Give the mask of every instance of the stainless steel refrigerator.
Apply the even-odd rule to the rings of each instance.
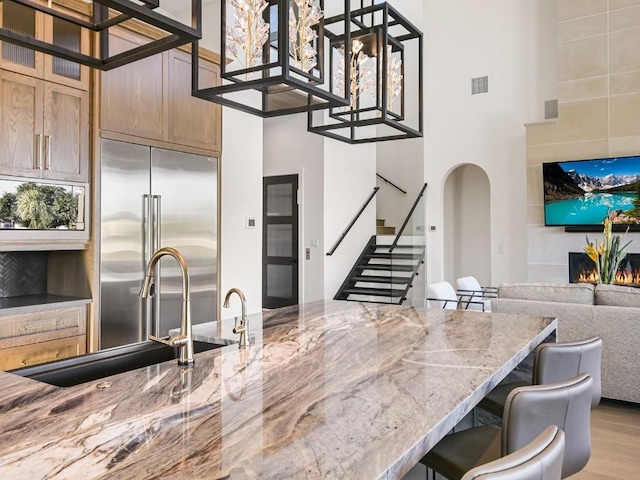
[[[103,139],[101,143],[101,238],[100,271],[101,278],[100,349],[107,348],[146,340],[150,334],[166,337],[170,329],[179,327],[182,292],[181,271],[175,259],[163,256],[156,272],[156,295],[145,301],[139,297],[145,266],[153,252],[162,247],[173,247],[180,251],[186,259],[190,271],[192,320],[194,324],[216,320],[217,274],[217,159],[117,141]]]

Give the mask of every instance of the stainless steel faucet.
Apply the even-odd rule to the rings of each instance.
[[[194,352],[192,332],[192,325],[190,307],[190,284],[188,267],[184,258],[180,252],[173,248],[169,247],[164,247],[155,252],[149,261],[146,270],[145,276],[140,293],[140,297],[144,298],[148,298],[153,295],[152,288],[156,265],[161,258],[167,255],[173,257],[180,265],[182,276],[182,304],[180,333],[165,339],[150,335],[148,339],[174,347],[180,347],[178,362],[179,365],[192,365],[194,362]]]
[[[248,334],[248,321],[246,311],[246,300],[245,296],[241,290],[237,288],[231,288],[227,293],[223,305],[224,308],[229,308],[230,305],[229,301],[232,294],[235,293],[239,296],[242,304],[242,315],[240,323],[238,325],[238,320],[235,316],[235,323],[233,333],[240,335],[239,344],[239,348],[245,348],[249,347]]]

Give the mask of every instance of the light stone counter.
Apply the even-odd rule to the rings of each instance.
[[[6,373],[0,373],[0,478],[7,479],[269,479],[393,479],[401,477],[502,378],[556,328],[556,321],[548,318],[326,301],[272,311],[249,317],[255,343],[243,352],[234,345],[198,354],[193,370],[179,368],[174,361],[109,377],[112,387],[101,391],[94,382],[67,388],[53,387]]]

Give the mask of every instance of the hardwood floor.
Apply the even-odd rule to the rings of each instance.
[[[631,404],[604,400],[592,413],[592,453],[591,458],[584,470],[571,477],[571,480],[640,480],[640,404]]]
[[[584,470],[569,478],[573,480],[640,480],[640,404],[634,404],[603,400],[599,406],[592,412],[591,424],[592,430],[592,451],[591,458]],[[403,480],[423,480],[427,477],[424,467],[419,464],[405,476]]]

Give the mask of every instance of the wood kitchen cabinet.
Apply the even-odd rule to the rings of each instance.
[[[91,43],[89,30],[80,27],[64,20],[52,17],[10,0],[5,0],[0,3],[0,23],[3,28],[84,54],[90,54]],[[18,73],[88,91],[90,82],[90,68],[68,60],[53,57],[49,55],[7,42],[0,42],[0,68]],[[80,18],[85,15],[54,4],[55,9],[67,14]],[[79,9],[87,9],[87,6],[77,1]],[[35,3],[46,5],[46,1],[36,1]]]
[[[101,73],[101,98],[100,107],[101,129],[161,141],[165,130],[165,117],[164,92],[166,78],[163,54],[157,54],[106,72]],[[114,55],[149,42],[146,37],[122,28],[113,28],[110,37],[110,49]]]
[[[178,49],[172,49],[101,74],[100,130],[110,132],[213,152],[221,152],[221,106],[192,96],[191,53]],[[149,42],[149,37],[121,28],[115,28],[111,30],[110,45],[115,53]],[[201,58],[199,67],[201,88],[220,85],[220,68],[209,58]]]
[[[80,307],[62,308],[37,312],[0,316],[0,370],[9,370],[70,357],[86,353],[86,306]]]
[[[192,66],[191,54],[175,49],[168,52],[169,79],[168,112],[168,142],[192,146],[217,152],[221,151],[221,132],[222,110],[221,105],[206,101],[191,95]],[[200,89],[220,85],[220,67],[212,62],[200,58],[199,63],[199,73]]]
[[[79,182],[88,181],[89,159],[89,95],[86,91],[34,78],[26,75],[0,70],[0,173],[7,175]]]

